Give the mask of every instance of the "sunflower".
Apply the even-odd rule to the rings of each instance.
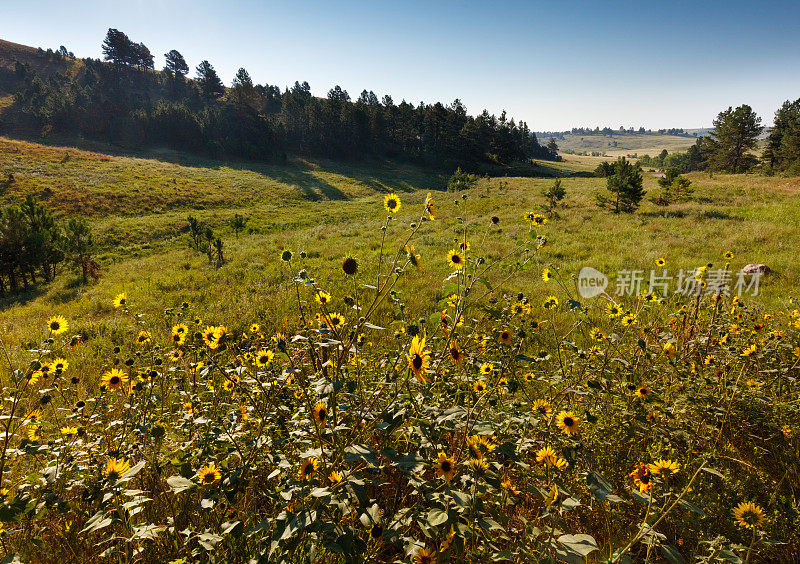
[[[494,366],[490,363],[486,362],[481,365],[480,370],[480,374],[484,376],[487,376],[492,374],[494,370]]]
[[[543,281],[548,282],[552,277],[552,271],[548,268],[544,268],[542,271],[541,277]]]
[[[33,442],[37,442],[42,438],[41,431],[41,427],[38,425],[33,425],[28,429],[27,433],[29,441]]]
[[[56,374],[66,371],[68,369],[69,365],[68,361],[62,358],[57,358],[50,363],[50,367],[56,372]]]
[[[535,399],[531,406],[532,411],[540,415],[545,416],[549,418],[552,414],[552,407],[548,401],[541,399]]]
[[[501,483],[501,487],[506,490],[512,495],[520,495],[521,492],[518,490],[516,488],[510,480],[507,479],[502,482]]]
[[[488,388],[487,384],[483,380],[479,380],[475,382],[474,382],[472,386],[473,391],[476,393],[481,393],[485,392]]]
[[[431,220],[435,220],[437,218],[437,214],[434,206],[434,202],[432,198],[431,193],[428,193],[426,197],[425,206],[427,212]]]
[[[411,369],[419,382],[424,384],[427,383],[426,373],[430,360],[430,351],[425,351],[425,338],[420,339],[419,336],[415,336],[412,340],[407,358]]]
[[[511,310],[513,314],[519,317],[523,317],[527,313],[529,313],[529,305],[522,302],[517,302],[511,306]]]
[[[755,353],[757,350],[757,346],[756,344],[752,344],[741,352],[740,355],[742,357],[748,357]]]
[[[150,343],[152,336],[150,332],[142,330],[144,331],[140,331],[137,337],[137,344],[140,346]]]
[[[723,255],[723,258],[726,260],[730,260],[734,258],[734,253],[730,251],[726,251]]]
[[[637,319],[635,315],[629,314],[623,317],[621,322],[623,326],[628,327],[635,325],[637,323]]]
[[[50,363],[42,363],[40,366],[39,371],[41,375],[41,377],[47,378],[53,370]]]
[[[506,329],[506,330],[501,331],[498,337],[499,341],[503,344],[507,344],[511,343],[512,338],[513,334],[511,330]]]
[[[606,337],[604,333],[597,327],[595,327],[590,330],[589,335],[592,340],[598,342],[602,342]]]
[[[72,427],[69,426],[65,427],[61,427],[60,430],[61,434],[70,437],[74,436],[78,434],[78,428],[76,427]]]
[[[60,315],[56,315],[58,316],[53,316],[48,319],[47,324],[50,331],[53,335],[57,335],[67,331],[68,327],[67,319]]]
[[[532,224],[539,225],[543,225],[547,223],[547,219],[545,216],[531,212],[528,212],[525,216]]]
[[[470,468],[475,472],[480,474],[488,470],[489,466],[488,462],[481,458],[470,458],[468,462]]]
[[[174,346],[179,347],[184,345],[188,334],[188,328],[185,324],[180,324],[172,327],[172,340]]]
[[[415,564],[436,564],[437,560],[436,551],[433,549],[424,548],[420,548],[416,553],[413,559]]]
[[[549,506],[556,502],[558,498],[559,492],[557,485],[553,484],[547,496],[544,501],[547,506]]]
[[[736,524],[742,527],[754,529],[763,525],[764,521],[763,508],[752,502],[740,502],[732,511]]]
[[[102,376],[101,382],[107,389],[114,390],[122,388],[129,380],[127,373],[119,369],[113,368]]]
[[[356,259],[352,257],[346,257],[342,263],[342,268],[343,272],[347,275],[355,275],[358,270],[358,263]]]
[[[249,331],[254,334],[259,332],[260,330],[260,326],[258,323],[254,323],[250,325]]]
[[[401,207],[401,203],[399,198],[396,194],[392,193],[385,196],[383,200],[384,207],[389,214],[398,212]]]
[[[466,445],[470,453],[470,459],[479,459],[483,458],[483,453],[480,447],[482,443],[480,436],[476,435],[472,435],[466,439]]]
[[[653,485],[651,472],[644,463],[639,463],[630,474],[633,479],[635,484],[639,489],[640,493],[647,493]]]
[[[269,350],[262,349],[256,353],[255,358],[256,365],[259,367],[263,367],[269,364],[273,360],[274,356],[273,351]]]
[[[648,465],[648,469],[652,475],[668,475],[675,474],[680,470],[680,465],[676,462],[666,459],[660,459],[653,463]]]
[[[651,394],[651,391],[645,386],[640,386],[642,387],[637,387],[635,391],[635,395],[639,398],[645,400],[649,398]]]
[[[202,336],[204,343],[211,349],[215,349],[219,347],[220,343],[220,335],[219,327],[213,326],[207,326],[205,330],[203,331]]]
[[[463,350],[459,348],[459,345],[457,341],[453,341],[450,346],[449,353],[450,357],[454,364],[461,365],[466,355]]]
[[[336,471],[332,471],[329,475],[328,479],[334,487],[339,484],[343,481],[343,476],[340,472]]]
[[[337,329],[343,326],[345,319],[341,314],[334,312],[327,316],[326,324],[329,328],[333,329]]]
[[[505,389],[505,391],[510,391],[510,388],[508,379],[504,377],[500,379],[497,383],[497,388],[500,389]]]
[[[416,268],[420,271],[424,270],[423,269],[421,264],[421,260],[420,255],[416,253],[414,247],[409,244],[405,248],[409,262]]]
[[[175,349],[169,353],[168,358],[170,361],[175,362],[179,361],[183,356],[183,351],[179,349]]]
[[[438,476],[445,478],[449,482],[453,477],[455,473],[455,461],[447,456],[445,453],[440,451],[438,454],[438,459],[434,461],[434,463]]]
[[[558,306],[558,299],[554,296],[549,296],[545,301],[543,305],[544,309],[552,309]]]
[[[326,422],[328,415],[328,409],[326,403],[319,402],[314,406],[313,411],[313,415],[314,419],[319,426],[324,426]]]
[[[556,420],[557,426],[561,429],[562,433],[569,435],[576,434],[581,424],[581,419],[573,414],[575,413],[564,411],[562,411],[557,415]]]
[[[459,270],[464,267],[464,259],[462,255],[457,251],[455,249],[451,249],[448,254],[448,261],[452,268]]]
[[[235,387],[235,383],[233,380],[227,379],[226,380],[223,385],[223,389],[228,392],[233,391]]]
[[[537,463],[542,464],[545,468],[553,467],[560,471],[565,469],[567,466],[567,461],[558,455],[552,447],[547,446],[536,452],[536,459]]]
[[[658,258],[655,262],[656,266],[661,267],[665,266],[666,262],[664,258]]]
[[[330,303],[331,295],[325,291],[319,290],[316,294],[315,298],[318,303],[324,305]]]
[[[106,465],[102,472],[103,476],[110,481],[116,481],[127,473],[130,469],[130,462],[124,459],[109,458],[106,463]]]
[[[200,481],[202,485],[209,485],[213,484],[221,479],[221,475],[220,471],[216,468],[215,463],[211,462],[202,468],[197,474]]]
[[[316,457],[311,457],[304,460],[301,464],[298,470],[298,474],[299,478],[308,481],[314,478],[313,477],[318,468],[318,461]]]
[[[619,317],[623,313],[619,305],[613,302],[611,302],[606,306],[605,310],[608,317],[613,318]]]
[[[113,300],[113,304],[114,308],[118,308],[127,306],[127,301],[126,294],[124,293],[119,293]]]

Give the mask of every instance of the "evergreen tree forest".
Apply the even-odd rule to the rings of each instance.
[[[525,122],[484,112],[472,117],[459,99],[449,104],[396,102],[387,94],[380,99],[373,91],[364,90],[355,98],[337,85],[323,98],[312,95],[309,83],[297,81],[290,88],[254,83],[246,69],[240,69],[229,88],[224,85],[210,61],[204,60],[196,67],[193,79],[183,55],[174,49],[165,54],[166,68],[156,72],[150,50],[117,29],[109,29],[103,45],[104,60],[73,58],[57,51],[52,56],[64,58],[63,70],[43,77],[28,65],[19,63],[14,69],[0,69],[0,84],[13,93],[16,124],[42,135],[79,136],[127,148],[168,148],[220,158],[237,158],[264,161],[285,159],[288,153],[337,158],[361,158],[372,155],[414,162],[442,169],[476,171],[487,165],[506,165],[532,158],[554,159],[558,156],[541,144]]]

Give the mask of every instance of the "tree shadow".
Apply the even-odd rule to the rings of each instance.
[[[20,290],[14,293],[8,292],[4,294],[0,295],[0,310],[4,310],[14,306],[24,305],[33,300],[45,294],[45,289],[37,285],[38,286],[32,286],[25,290]]]

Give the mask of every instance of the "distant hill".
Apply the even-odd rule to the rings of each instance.
[[[632,133],[604,135],[572,134],[569,133],[551,137],[539,137],[539,141],[543,144],[547,144],[550,138],[554,138],[558,146],[559,152],[567,154],[613,157],[635,155],[640,156],[647,154],[654,156],[666,149],[669,153],[685,151],[696,142],[697,137],[693,135],[666,135],[654,133]]]

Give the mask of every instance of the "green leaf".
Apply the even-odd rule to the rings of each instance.
[[[175,494],[181,493],[181,492],[193,489],[197,487],[195,483],[192,481],[179,475],[173,475],[167,479],[167,483]]]
[[[672,564],[685,564],[685,560],[675,547],[665,544],[660,545],[661,552],[665,559]]]
[[[592,496],[601,501],[607,501],[613,504],[619,503],[625,501],[620,497],[614,494],[613,493],[610,484],[598,473],[593,471],[587,474],[586,478],[586,482]]]
[[[428,525],[435,527],[443,524],[447,522],[448,518],[447,512],[435,508],[428,512],[427,519]]]
[[[562,535],[557,540],[571,551],[585,557],[592,552],[600,549],[592,535],[583,534],[578,534],[576,535]]]

